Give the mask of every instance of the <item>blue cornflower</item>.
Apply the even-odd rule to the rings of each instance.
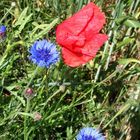
[[[1,42],[5,37],[6,29],[6,27],[2,25],[1,27],[0,25],[0,38]]]
[[[4,25],[0,26],[0,34],[3,33],[7,32],[6,31],[6,26],[2,26]]]
[[[53,43],[49,42],[48,41],[44,39],[45,40],[40,40],[35,42],[32,46],[29,52],[31,53],[30,59],[34,62],[33,63],[37,64],[38,66],[43,67],[49,68],[50,66],[51,65],[56,63],[59,59],[59,54],[57,50],[55,45]]]
[[[105,137],[100,133],[99,132],[99,131],[91,127],[86,127],[82,129],[81,129],[79,133],[76,137],[77,140],[105,140]]]

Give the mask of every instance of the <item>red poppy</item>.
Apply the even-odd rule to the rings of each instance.
[[[80,10],[80,11],[76,13],[71,17],[65,20],[65,21],[58,25],[56,32],[56,39],[58,43],[62,48],[62,56],[64,60],[64,61],[68,66],[75,67],[79,66],[82,64],[84,64],[95,57],[97,52],[107,39],[107,35],[99,33],[105,23],[105,18],[104,13],[100,11],[99,7],[98,7],[92,2],[91,2]]]

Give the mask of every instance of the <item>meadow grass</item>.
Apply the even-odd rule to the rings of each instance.
[[[140,140],[140,134],[140,68],[140,0],[93,0],[97,5],[101,7],[102,11],[105,12],[107,22],[102,32],[107,34],[109,36],[109,40],[103,46],[94,59],[85,65],[77,68],[71,68],[65,65],[61,58],[60,62],[48,69],[38,68],[29,59],[29,49],[35,40],[45,38],[55,43],[55,30],[57,25],[87,4],[91,0],[38,0],[34,1],[30,0],[18,0],[14,1],[8,0],[0,0],[0,25],[5,25],[7,28],[6,39],[0,43],[0,129],[0,140],[55,140],[74,140],[79,130],[83,127],[89,126],[91,127],[98,128],[105,136],[107,140]],[[34,96],[31,98],[25,98],[24,94],[28,88],[32,89]],[[57,50],[60,50],[59,45]]]

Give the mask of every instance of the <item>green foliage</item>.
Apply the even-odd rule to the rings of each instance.
[[[107,22],[103,32],[108,34],[109,39],[99,52],[95,58],[87,64],[78,68],[68,68],[61,60],[57,65],[52,67],[48,70],[40,68],[39,69],[29,61],[29,48],[35,40],[45,38],[54,42],[56,25],[80,9],[83,5],[87,4],[90,0],[38,0],[34,1],[28,0],[16,0],[15,6],[11,6],[11,0],[1,0],[0,5],[0,24],[7,26],[7,39],[0,44],[0,98],[1,102],[0,107],[0,139],[5,140],[16,140],[27,139],[31,140],[35,139],[44,140],[46,139],[51,140],[73,140],[81,127],[90,126],[100,129],[105,136],[107,140],[119,140],[132,139],[139,140],[140,130],[140,72],[140,22],[140,0],[94,0],[95,3],[98,4],[105,13]],[[33,89],[33,97],[29,100],[24,95],[28,88]],[[40,114],[42,117],[38,118]]]

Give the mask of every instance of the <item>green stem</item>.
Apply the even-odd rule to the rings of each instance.
[[[45,86],[46,94],[48,97],[48,75],[49,71],[50,70],[46,69],[46,73],[45,77],[46,75]]]
[[[21,95],[24,95],[27,89],[30,85],[34,78],[39,68],[40,67],[36,67],[36,68],[33,73],[30,80],[23,91]],[[21,105],[21,102],[17,107],[17,109],[19,109]]]
[[[59,93],[60,93],[61,90],[60,89],[58,90],[49,97],[44,104],[44,105],[41,110],[41,114],[43,111],[43,110],[51,99]]]
[[[27,128],[27,117],[29,116],[25,115],[24,118],[24,140],[28,140],[28,138],[27,131],[28,133]],[[26,106],[25,113],[28,113],[30,109],[30,99],[27,98],[27,105]]]
[[[22,95],[24,95],[27,89],[30,85],[36,75],[39,68],[38,66],[37,66],[32,75],[30,80],[26,86],[23,92],[22,91]]]

